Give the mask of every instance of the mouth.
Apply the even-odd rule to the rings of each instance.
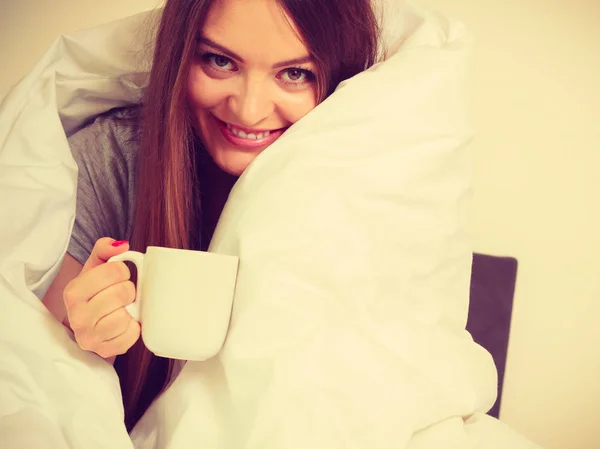
[[[220,120],[213,116],[221,132],[226,140],[231,144],[242,149],[250,150],[254,150],[258,148],[263,148],[269,145],[279,138],[287,128],[283,128],[271,130],[253,130],[236,126]]]

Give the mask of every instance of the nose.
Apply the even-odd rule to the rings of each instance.
[[[262,80],[248,77],[241,82],[239,90],[230,97],[229,106],[236,123],[247,128],[258,128],[258,125],[271,115],[275,109],[273,100],[269,92],[268,84]]]

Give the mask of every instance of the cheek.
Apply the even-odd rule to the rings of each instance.
[[[298,92],[292,95],[289,95],[281,104],[280,110],[287,120],[291,123],[295,123],[315,108],[317,104],[316,95],[316,89],[308,89],[304,92]]]
[[[222,88],[222,83],[208,77],[200,67],[196,66],[192,66],[188,79],[188,97],[190,102],[194,109],[208,109],[213,108],[216,106],[226,98],[226,94]]]

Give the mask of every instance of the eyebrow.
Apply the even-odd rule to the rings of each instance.
[[[225,47],[203,36],[199,36],[196,42],[205,44],[223,53],[224,55],[243,63],[245,62],[244,59],[232,51]],[[301,57],[282,61],[276,63],[271,67],[275,69],[288,66],[292,66],[311,62],[315,60],[309,55]]]

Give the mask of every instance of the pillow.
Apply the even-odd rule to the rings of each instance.
[[[189,362],[169,389],[155,402],[132,433],[136,447],[195,447],[261,449],[413,447],[419,441],[440,441],[462,447],[470,441],[461,418],[489,410],[496,395],[496,374],[492,358],[465,332],[472,253],[468,231],[471,178],[470,128],[468,114],[471,41],[461,24],[403,3],[379,3],[379,17],[385,17],[383,62],[341,84],[334,94],[291,128],[253,162],[232,190],[209,250],[239,256],[240,265],[232,315],[226,342],[218,356],[205,362]]]

